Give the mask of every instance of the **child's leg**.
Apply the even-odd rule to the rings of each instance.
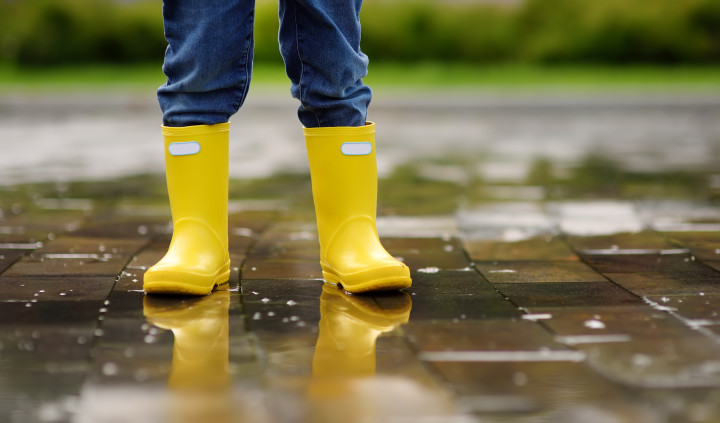
[[[279,34],[280,47],[285,63],[286,71],[292,83],[291,92],[301,103],[298,113],[301,122],[306,127],[349,126],[361,126],[365,124],[367,110],[372,94],[370,88],[363,84],[362,78],[367,74],[368,59],[360,50],[360,29],[359,14],[362,0],[281,0],[280,5],[281,24]]]
[[[165,35],[168,42],[163,69],[168,81],[158,89],[158,98],[163,114],[163,125],[170,126],[209,125],[227,122],[243,103],[250,83],[253,51],[254,0],[164,0],[163,7]]]
[[[244,100],[250,80],[252,59],[253,0],[164,0],[163,11],[166,37],[169,43],[163,69],[169,79],[157,92],[163,114],[166,173],[173,223],[173,237],[167,254],[144,274],[144,290],[149,293],[161,293],[205,295],[216,285],[226,282],[230,272],[227,225],[228,189],[228,120],[238,109]]]
[[[293,95],[301,101],[298,115],[304,125],[321,251],[321,262],[324,280],[344,286],[347,291],[356,292],[405,288],[411,285],[409,269],[386,252],[380,243],[376,228],[377,176],[374,135],[375,125],[366,123],[367,108],[371,97],[371,90],[361,82],[367,71],[367,58],[360,50],[360,29],[359,16],[361,0],[286,0],[281,3],[280,44],[288,75],[291,79]]]

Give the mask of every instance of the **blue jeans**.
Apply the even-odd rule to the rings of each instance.
[[[167,126],[182,126],[223,123],[239,110],[246,97],[252,73],[253,50],[254,0],[163,0],[163,13],[165,33],[168,44],[163,68],[168,80],[158,91],[158,98],[163,114],[163,124]],[[291,94],[301,102],[297,115],[304,127],[351,126],[364,126],[372,91],[361,80],[367,73],[368,59],[360,50],[360,29],[359,14],[362,0],[280,0],[280,20],[279,43],[287,74],[291,82]]]

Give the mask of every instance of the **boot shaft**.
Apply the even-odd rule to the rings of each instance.
[[[312,183],[313,196],[318,226],[321,249],[325,250],[336,230],[352,219],[363,219],[371,221],[374,232],[377,203],[377,167],[375,151],[375,125],[371,123],[362,127],[342,127],[308,128],[304,129]]]
[[[227,245],[228,200],[228,179],[229,123],[213,125],[203,125],[184,127],[162,127],[165,149],[166,178],[174,227],[177,226],[179,219],[199,219],[212,228],[224,244]]]

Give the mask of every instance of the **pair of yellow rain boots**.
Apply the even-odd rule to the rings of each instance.
[[[361,127],[329,127],[304,129],[309,162],[321,253],[321,264],[325,281],[342,286],[345,290],[354,293],[405,288],[411,285],[409,269],[389,254],[381,245],[376,228],[377,184],[377,168],[375,152],[375,125],[371,123]],[[229,123],[183,127],[164,127],[166,173],[174,230],[168,253],[145,273],[143,288],[148,293],[207,295],[215,286],[227,282],[230,272],[228,245],[228,145]]]

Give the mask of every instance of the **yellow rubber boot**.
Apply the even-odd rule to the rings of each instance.
[[[381,245],[376,228],[377,186],[377,168],[375,152],[375,126],[373,122],[361,127],[325,127],[304,129],[312,182],[312,186],[321,252],[321,263],[324,280],[341,285],[345,290],[355,293],[368,291],[401,289],[411,286],[410,270],[402,263],[393,258]]]
[[[168,253],[145,273],[143,287],[146,293],[206,295],[217,285],[227,282],[230,272],[230,262],[228,248],[228,151],[229,123],[181,127],[162,127],[165,144],[166,177],[173,222],[173,234]]]

